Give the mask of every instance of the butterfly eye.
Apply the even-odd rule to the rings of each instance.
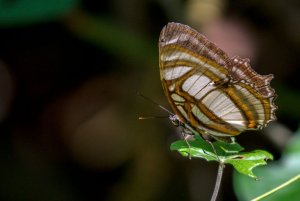
[[[175,127],[177,127],[181,126],[181,123],[177,116],[178,115],[171,115],[169,118],[172,123]]]

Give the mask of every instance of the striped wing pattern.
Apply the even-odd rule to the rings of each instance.
[[[218,137],[222,137],[235,136],[246,130],[252,130],[261,129],[277,118],[274,113],[277,108],[273,102],[276,96],[275,92],[270,86],[270,82],[273,78],[273,75],[259,75],[251,68],[248,59],[242,59],[238,57],[229,58],[227,54],[195,30],[185,25],[177,23],[170,23],[165,26],[161,32],[159,40],[159,53],[160,75],[164,91],[172,108],[175,112],[181,122],[187,123],[199,132],[203,134],[207,134]]]

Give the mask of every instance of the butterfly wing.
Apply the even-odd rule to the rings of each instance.
[[[215,136],[234,136],[247,129],[255,129],[263,127],[269,122],[275,118],[274,113],[276,107],[273,103],[274,96],[274,90],[270,88],[269,83],[272,78],[260,76],[252,70],[250,66],[240,67],[241,60],[236,58],[230,59],[225,52],[209,41],[202,35],[188,26],[177,23],[169,23],[162,30],[159,40],[159,53],[160,75],[164,91],[171,106],[181,121],[189,124],[203,134],[209,134]],[[255,89],[253,87],[255,79],[260,79]]]

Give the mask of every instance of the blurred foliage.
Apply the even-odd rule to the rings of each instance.
[[[69,16],[65,22],[68,28],[75,34],[79,37],[93,44],[105,49],[107,51],[112,54],[130,62],[138,62],[145,63],[145,61],[147,65],[155,65],[154,61],[156,61],[157,50],[156,49],[156,42],[149,40],[134,32],[126,29],[116,22],[109,19],[92,16],[87,15],[87,13],[78,11]]]
[[[279,160],[275,162],[271,162],[268,166],[264,167],[260,167],[255,170],[255,173],[261,178],[257,181],[251,180],[246,177],[236,173],[234,175],[234,188],[239,200],[243,201],[250,200],[280,185],[289,179],[296,175],[300,173],[299,166],[300,168],[300,130],[298,130],[296,134],[290,141]],[[300,182],[299,180],[278,191],[263,200],[270,201],[277,201],[286,200],[295,201],[299,199],[300,194],[299,190],[300,186]]]
[[[300,120],[300,107],[298,107],[299,102],[300,98],[300,94],[299,90],[291,88],[284,84],[277,84],[275,88],[277,93],[279,97],[277,99],[276,104],[280,106],[280,110],[278,112],[279,114],[288,116],[295,119]]]
[[[44,22],[51,20],[56,20],[64,16],[78,5],[79,1],[77,0],[0,0],[0,26],[22,26],[39,23]]]

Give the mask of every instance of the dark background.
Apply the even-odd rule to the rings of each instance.
[[[21,200],[44,201],[65,200],[150,201],[209,200],[213,189],[218,164],[204,162],[203,160],[188,160],[169,150],[169,144],[180,137],[167,118],[139,121],[138,116],[159,116],[167,114],[135,94],[140,91],[162,105],[169,107],[161,87],[159,76],[157,43],[160,30],[167,22],[174,21],[187,24],[199,30],[232,56],[237,55],[250,58],[252,67],[261,74],[274,74],[272,85],[278,95],[276,102],[279,108],[276,114],[279,119],[263,131],[242,133],[237,139],[247,150],[259,148],[269,150],[278,159],[283,148],[293,132],[297,129],[300,116],[299,68],[300,64],[300,3],[296,0],[251,1],[221,0],[208,1],[202,0],[115,0],[111,1],[79,0],[50,1],[0,0],[0,159],[0,200],[16,201]],[[231,179],[232,167],[226,167],[219,200],[235,200]]]

